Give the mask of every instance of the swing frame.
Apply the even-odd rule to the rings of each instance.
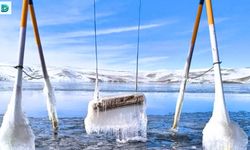
[[[186,86],[186,83],[189,77],[189,72],[191,64],[192,57],[196,40],[198,30],[199,26],[202,9],[204,2],[206,3],[207,18],[209,29],[211,47],[212,51],[213,61],[214,76],[215,86],[215,98],[213,111],[213,115],[217,113],[223,112],[222,113],[221,118],[225,118],[227,125],[230,121],[230,119],[228,113],[226,109],[224,94],[222,80],[221,70],[220,66],[221,62],[219,58],[218,48],[216,34],[215,29],[213,12],[212,7],[211,0],[200,0],[193,30],[191,43],[190,48],[187,59],[184,69],[184,78],[181,83],[180,87],[180,91],[177,99],[175,113],[173,123],[171,130],[176,131],[178,126],[179,121],[182,107],[183,103],[183,99]]]

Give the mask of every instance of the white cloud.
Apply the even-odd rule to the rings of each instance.
[[[46,1],[36,1],[34,5],[35,6],[40,33],[46,59],[48,65],[52,65],[65,66],[63,65],[81,66],[90,68],[94,68],[94,43],[93,20],[93,0],[87,0],[84,1],[80,0],[69,1],[63,0],[59,2],[52,0],[50,4]],[[98,1],[98,11],[97,15],[98,19],[97,34],[101,36],[98,40],[98,46],[100,63],[100,67],[104,69],[108,68],[121,69],[135,69],[136,46],[137,16],[132,16],[133,12],[132,7],[126,7],[134,1],[124,2],[109,2]],[[173,18],[167,18],[162,15],[155,15],[143,17],[141,28],[143,31],[140,47],[140,58],[139,62],[141,67],[147,69],[151,67],[152,69],[169,66],[174,64],[170,62],[179,61],[184,62],[188,48],[188,44],[191,37],[193,22],[186,22],[191,26],[190,30],[186,30],[187,28],[183,27],[184,32],[179,34],[190,35],[186,38],[171,35],[176,33],[180,30],[174,25],[181,26],[182,23],[179,16],[174,15]],[[13,15],[6,17],[0,16],[1,23],[0,28],[1,35],[0,38],[0,48],[1,54],[0,59],[0,63],[11,63],[15,65],[17,61],[18,48],[21,1],[16,1]],[[25,58],[25,64],[40,63],[34,39],[30,21],[30,17],[28,17],[28,25]],[[199,52],[198,49],[196,55],[203,56],[208,53],[207,46],[202,44],[203,49]],[[207,19],[203,18],[201,24],[201,28],[199,32],[207,28]],[[217,17],[214,22],[218,24],[229,20],[230,18],[222,18]],[[200,43],[207,42],[207,39],[196,43]],[[125,22],[125,19],[132,20],[132,22]],[[203,34],[200,34],[199,39],[203,39]],[[128,15],[125,12],[132,11]],[[208,33],[204,34],[208,38]],[[168,29],[168,25],[172,25]],[[133,6],[133,9],[138,8]],[[114,7],[114,9],[109,9]],[[145,15],[149,13],[148,11]]]
[[[106,35],[110,34],[126,32],[135,31],[138,29],[138,26],[127,26],[125,27],[113,27],[113,28],[97,30],[97,35]],[[83,37],[94,36],[94,31],[89,31],[89,30],[87,31],[78,31],[70,32],[59,34],[54,38],[72,38]],[[141,26],[141,30],[149,29],[159,27],[164,25],[164,23],[156,23],[154,24],[149,24],[143,25]]]
[[[142,64],[146,64],[151,63],[149,64],[153,63],[158,64],[158,63],[166,61],[168,58],[168,56],[155,56],[151,57],[147,57],[139,58],[139,63]],[[134,63],[137,61],[133,60],[135,61],[130,61],[130,63]]]

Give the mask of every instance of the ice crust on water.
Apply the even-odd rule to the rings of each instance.
[[[34,150],[35,148],[35,137],[27,119],[22,111],[21,106],[21,93],[18,93],[18,94],[14,92],[12,96],[6,112],[3,118],[2,127],[1,125],[0,132],[0,150]]]
[[[212,117],[209,122],[206,125],[206,126],[203,131],[203,149],[206,150],[247,150],[248,138],[244,131],[238,126],[238,124],[232,121],[229,122],[229,124],[222,122],[214,121]]]
[[[111,134],[115,136],[118,142],[139,141],[145,142],[147,137],[147,118],[145,110],[146,104],[142,105],[134,105],[123,107],[118,108],[105,111],[101,112],[93,110],[93,105],[96,101],[93,100],[89,102],[88,109],[88,113],[85,119],[85,127],[87,134],[97,133],[101,133],[109,135]]]

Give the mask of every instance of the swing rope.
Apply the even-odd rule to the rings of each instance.
[[[98,101],[99,97],[99,88],[98,90],[99,83],[98,68],[98,55],[97,51],[98,53],[97,49],[98,51],[97,47],[98,49],[97,44],[97,32],[96,17],[96,0],[94,0],[94,32],[95,48],[95,56],[96,70],[96,74],[95,89],[95,94],[94,99],[95,97]]]
[[[16,69],[21,68],[23,73],[31,79],[28,80],[33,80],[34,79],[38,80],[44,78],[43,76],[39,77],[35,77],[29,74],[23,69],[25,67],[21,66],[11,66]]]
[[[4,65],[0,65],[0,67],[10,67],[16,69],[21,68],[23,73],[31,79],[28,80],[34,80],[32,79],[38,80],[44,78],[41,74],[40,76],[42,77],[35,77],[31,75],[28,73],[26,72],[28,71],[25,71],[23,66],[18,66]]]
[[[193,77],[192,77],[187,78],[192,80],[203,76],[209,72],[214,69],[214,65],[216,64],[220,64],[223,62],[221,61],[213,63],[212,67],[207,70],[206,70],[202,73],[198,75]]]
[[[214,66],[212,66],[212,67],[198,75],[193,77],[189,77],[188,79],[192,79],[191,80],[199,78],[203,76],[212,70],[213,70]]]
[[[138,22],[137,37],[137,48],[136,63],[136,93],[138,90],[138,66],[139,56],[140,42],[140,35],[141,21],[141,0],[139,0],[139,4],[138,17]]]

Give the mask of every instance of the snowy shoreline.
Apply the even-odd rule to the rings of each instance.
[[[77,68],[67,67],[63,68],[55,67],[48,67],[48,72],[52,82],[93,82],[95,79],[95,72],[92,70],[87,70],[83,68]],[[159,70],[157,71],[143,71],[139,73],[139,82],[144,83],[178,83],[182,80],[183,76],[182,70]],[[134,82],[135,78],[134,76],[134,72],[126,71],[104,70],[99,70],[99,79],[101,82],[124,83],[129,83]],[[246,84],[250,83],[250,68],[239,68],[235,69],[229,68],[231,69],[222,69],[222,77],[224,83],[229,83]],[[192,78],[200,75],[209,69],[194,69],[190,71],[190,76],[189,83],[195,83],[199,84],[208,83],[213,83],[213,70],[198,78],[192,79]],[[5,66],[1,66],[0,71],[0,81],[14,81],[15,77],[15,69],[11,67]],[[32,66],[33,67],[24,67],[24,69],[27,73],[33,77],[38,78],[42,77],[42,73],[40,68]],[[32,82],[39,82],[44,80],[42,79],[32,79],[24,74],[24,80],[28,80]]]

